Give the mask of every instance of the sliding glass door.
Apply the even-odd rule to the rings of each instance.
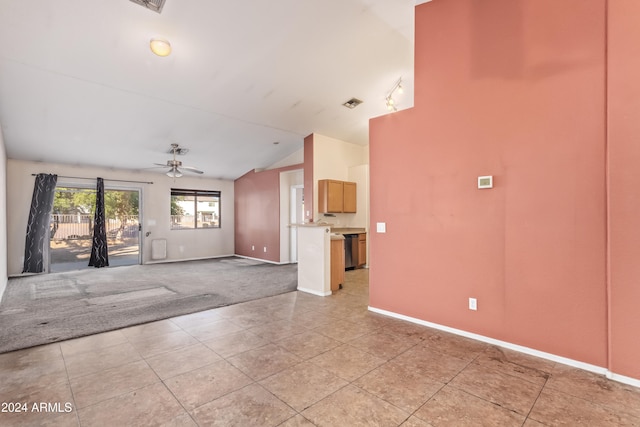
[[[50,272],[56,272],[90,268],[88,265],[91,252],[95,207],[95,189],[59,185],[56,189],[50,229]],[[140,194],[139,190],[109,189],[105,188],[105,211],[109,266],[140,264],[140,239],[139,222]]]

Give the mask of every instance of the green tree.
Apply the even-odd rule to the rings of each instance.
[[[185,198],[182,196],[172,196],[171,199],[171,211],[170,215],[173,216],[179,216],[184,215],[185,212],[184,209],[177,203]]]
[[[87,189],[69,188],[61,187],[56,189],[54,198],[53,211],[54,214],[89,214],[94,212],[95,208],[95,191]]]
[[[77,188],[67,188],[61,187],[56,190],[53,209],[53,214],[93,214],[95,211],[96,190]],[[137,191],[105,190],[105,213],[108,218],[122,218],[126,216],[139,215],[139,195]]]
[[[137,191],[127,191],[107,190],[105,193],[105,213],[107,217],[120,219],[127,216],[138,215],[139,196]]]

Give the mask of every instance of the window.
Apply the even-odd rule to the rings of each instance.
[[[220,228],[220,191],[193,190],[179,189],[171,189],[171,229],[219,228]]]

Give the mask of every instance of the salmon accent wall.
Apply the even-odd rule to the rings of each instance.
[[[386,222],[385,234],[371,233],[370,306],[595,365],[608,366],[607,277],[606,154],[606,0],[439,0],[416,6],[415,45],[415,108],[373,119],[370,124],[371,223]],[[494,175],[494,189],[477,189],[477,176]],[[477,298],[478,311],[468,310],[469,297]]]
[[[280,263],[280,172],[302,169],[303,165],[295,165],[293,166],[285,167],[257,172],[251,171],[236,180],[234,184],[235,202],[235,254]],[[267,252],[263,251],[266,246]]]
[[[640,26],[640,3],[636,0],[609,0],[608,19],[609,24],[608,39],[608,123],[609,183],[610,281],[611,310],[610,337],[611,359],[609,369],[613,372],[640,379],[640,340],[637,335],[640,330],[640,135],[640,46]]]

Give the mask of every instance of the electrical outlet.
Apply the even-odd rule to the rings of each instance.
[[[267,252],[267,248],[268,247],[264,246],[264,249],[263,249],[265,253]]]
[[[475,298],[469,298],[469,309],[472,310],[476,311],[477,309],[477,299]]]
[[[255,246],[253,244],[251,248],[253,248],[250,250],[254,251],[255,250]]]

